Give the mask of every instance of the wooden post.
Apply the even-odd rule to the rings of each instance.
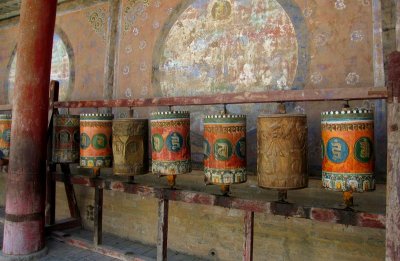
[[[46,155],[49,103],[49,89],[52,49],[57,1],[53,0],[40,1],[36,0],[25,0],[21,2],[18,38],[18,46],[16,70],[16,79],[12,112],[13,118],[13,126],[11,132],[11,142],[9,168],[7,176],[7,187],[3,246],[2,251],[7,256],[16,257],[20,260],[37,258],[46,254],[44,225],[45,221]]]
[[[396,2],[396,48],[399,53],[400,51],[400,1],[398,0],[394,1]]]
[[[56,191],[56,182],[53,173],[56,172],[56,165],[52,162],[53,142],[53,137],[54,133],[53,126],[54,122],[53,119],[53,115],[59,110],[52,107],[53,103],[58,101],[59,93],[59,82],[55,81],[51,81],[50,86],[50,102],[51,104],[49,110],[49,117],[48,115],[49,121],[48,130],[47,163],[48,165],[46,170],[46,198],[45,221],[45,225],[51,225],[55,224],[55,213]]]
[[[56,183],[55,179],[52,174],[56,171],[56,165],[54,164],[49,164],[46,174],[46,203],[45,220],[45,224],[47,225],[51,225],[55,224],[55,212],[56,192]]]
[[[95,190],[95,203],[94,224],[94,243],[95,247],[102,244],[102,228],[103,198],[103,189],[96,185]]]
[[[386,215],[386,260],[391,261],[395,261],[400,260],[400,179],[400,106],[399,102],[400,92],[400,52],[394,52],[389,56],[388,71],[388,85],[391,90],[392,96],[389,100],[388,105],[388,152],[387,156],[388,160],[387,181],[387,192]]]
[[[63,175],[63,180],[69,208],[71,217],[73,218],[80,219],[81,217],[74,189],[73,185],[71,183],[70,177],[71,173],[69,164],[63,164],[60,164]]]
[[[117,60],[117,49],[119,34],[118,30],[120,21],[121,0],[109,0],[109,11],[110,15],[108,19],[108,27],[106,41],[106,47],[105,72],[104,85],[103,96],[105,100],[113,99],[113,93],[115,77],[114,74],[114,68],[116,68]],[[109,113],[112,108],[109,109]]]
[[[243,261],[252,261],[253,259],[253,246],[254,226],[254,212],[250,211],[246,211],[245,213],[244,220],[244,244]]]
[[[158,226],[157,247],[157,261],[163,261],[167,260],[167,249],[168,227],[168,215],[169,203],[168,199],[161,198],[160,200],[159,198],[158,211]]]

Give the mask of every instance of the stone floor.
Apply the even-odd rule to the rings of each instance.
[[[59,241],[51,237],[47,238],[47,246],[49,251],[47,256],[38,260],[43,261],[98,261],[104,261],[119,260],[114,258],[106,256],[87,250],[75,247]],[[123,253],[127,253],[139,255],[146,260],[156,260],[156,246],[145,245],[138,242],[129,241],[106,233],[103,237],[103,244],[118,250]],[[200,258],[183,254],[168,249],[168,255],[167,257],[168,261],[200,261],[205,260]],[[76,238],[91,240],[92,238],[92,232],[80,229],[75,229],[73,230],[63,231]],[[3,224],[0,222],[0,240],[1,246],[3,241]]]

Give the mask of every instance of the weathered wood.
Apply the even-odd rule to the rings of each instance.
[[[73,218],[80,219],[81,217],[74,189],[73,185],[71,183],[70,177],[71,173],[70,169],[69,164],[63,164],[65,163],[61,164],[60,164],[63,175],[63,180],[69,208],[71,217]]]
[[[168,199],[162,198],[159,199],[158,210],[158,225],[157,246],[157,261],[166,261],[167,259],[167,252],[168,230],[168,217],[169,203]]]
[[[12,109],[12,105],[8,104],[3,104],[5,105],[0,105],[0,111],[11,111]]]
[[[95,187],[95,197],[94,218],[94,245],[97,246],[102,244],[102,224],[103,204],[103,188],[97,187]]]
[[[51,164],[47,167],[46,176],[46,201],[45,220],[45,224],[48,225],[53,225],[55,222],[55,217],[56,187],[56,182],[54,176],[51,174],[56,170],[56,166],[55,164]]]
[[[48,225],[45,227],[46,233],[46,235],[49,235],[51,232],[56,231],[64,230],[69,229],[80,227],[81,227],[81,220],[79,219],[69,218],[67,219],[61,220],[56,223],[57,224]]]
[[[139,195],[142,197],[155,198],[165,198],[169,200],[182,202],[237,209],[247,211],[251,211],[259,213],[266,213],[276,215],[309,219],[318,221],[363,227],[378,228],[382,229],[385,228],[385,214],[381,214],[352,211],[341,209],[305,206],[301,206],[294,204],[263,200],[253,200],[209,194],[200,192],[183,190],[178,190],[148,186],[135,183],[135,184],[118,181],[109,180],[95,179],[85,176],[74,175],[70,177],[72,184],[80,185],[90,187],[100,187],[104,189]],[[62,181],[62,174],[57,173],[57,180]]]
[[[141,107],[164,106],[204,105],[221,104],[234,104],[253,103],[276,102],[312,101],[356,100],[369,99],[387,99],[387,88],[370,87],[368,88],[347,88],[325,89],[286,90],[280,90],[260,92],[251,92],[231,93],[210,95],[206,96],[186,97],[170,97],[148,98],[109,100],[87,101],[81,101],[59,102],[55,104],[55,108],[77,108],[92,107],[96,108],[103,107]]]
[[[385,84],[384,65],[383,47],[382,30],[382,19],[381,0],[372,0],[372,9],[373,31],[373,61],[374,83],[374,87],[378,87]]]
[[[52,104],[56,101],[58,101],[59,95],[59,82],[55,81],[50,81],[49,100],[50,102],[48,118],[49,119],[48,124],[48,128],[47,133],[48,131],[47,154],[47,163],[48,165],[46,169],[46,198],[45,221],[46,225],[51,225],[55,223],[55,219],[56,185],[55,177],[51,174],[56,170],[56,164],[50,164],[52,161],[53,136],[53,123],[54,125],[53,117],[54,113],[57,113],[57,109],[53,110]]]
[[[7,176],[5,211],[4,236],[2,254],[12,256],[10,259],[35,253],[46,253],[42,250],[45,246],[44,230],[46,175],[46,158],[49,102],[49,83],[51,65],[52,47],[54,31],[57,1],[53,0],[44,1],[24,0],[21,4],[20,13],[21,13],[17,40],[18,46],[15,83],[14,90],[16,94],[13,100],[13,126],[11,130],[11,141],[9,169]]]
[[[307,119],[305,115],[275,114],[271,115],[259,116],[257,120],[257,175],[258,185],[263,188],[280,189],[297,189],[307,187],[308,182],[307,165]],[[282,154],[275,154],[277,150]],[[270,133],[277,133],[272,135]]]
[[[399,102],[400,92],[400,52],[396,52],[389,55],[388,76],[388,81],[393,90],[393,97],[388,104],[388,149],[387,192],[387,198],[386,217],[387,221],[386,228],[386,260],[395,261],[400,260],[400,180],[400,106]]]
[[[126,251],[122,251],[108,246],[97,246],[87,240],[83,239],[61,232],[57,231],[58,232],[52,232],[51,237],[58,241],[63,242],[69,245],[83,249],[88,250],[107,256],[121,260],[130,261],[153,261],[156,259],[145,257],[131,253],[126,253]]]
[[[253,247],[254,227],[254,212],[248,211],[245,212],[244,221],[244,244],[243,261],[252,261],[253,259]]]
[[[103,94],[103,98],[108,100],[113,98],[114,83],[115,81],[114,72],[114,68],[117,68],[116,64],[117,58],[117,50],[119,32],[117,28],[121,28],[118,25],[122,20],[119,19],[120,15],[122,0],[109,0],[109,9],[108,28],[107,33],[106,40],[105,71],[104,85]]]
[[[396,3],[396,49],[399,53],[400,51],[400,1],[397,0]]]

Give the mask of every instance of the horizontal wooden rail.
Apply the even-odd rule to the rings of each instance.
[[[10,104],[6,104],[4,105],[0,105],[0,111],[11,111],[12,109],[12,105]]]
[[[183,97],[166,97],[150,98],[128,99],[107,100],[85,101],[77,101],[55,102],[54,105],[55,108],[89,108],[134,107],[176,106],[205,105],[230,104],[260,103],[277,102],[327,101],[348,100],[383,99],[390,98],[390,93],[386,87],[371,87],[367,88],[346,88],[324,89],[287,90],[277,90],[261,92],[248,92],[220,94],[203,96]],[[9,104],[4,105],[0,105],[0,111],[10,111],[13,107]]]
[[[324,89],[287,90],[278,90],[262,92],[251,92],[231,93],[189,97],[167,97],[151,98],[129,99],[109,100],[57,102],[53,105],[57,108],[73,108],[128,107],[141,107],[164,106],[202,105],[225,104],[263,103],[268,102],[284,102],[307,101],[323,101],[346,100],[381,99],[389,98],[387,88],[383,87],[381,88],[346,88]]]
[[[272,201],[252,200],[233,197],[222,196],[193,191],[168,189],[129,183],[118,181],[99,179],[78,175],[74,175],[69,178],[72,184],[90,187],[99,187],[104,189],[140,195],[140,196],[156,198],[182,202],[237,209],[251,212],[264,213],[289,217],[293,217],[309,219],[318,221],[364,227],[385,229],[385,214],[379,214],[332,208],[325,208],[306,206],[299,206],[295,204]],[[57,181],[63,181],[63,177],[61,173],[55,173]]]

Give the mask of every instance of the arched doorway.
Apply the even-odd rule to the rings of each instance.
[[[52,58],[51,67],[51,72],[50,79],[59,81],[60,85],[59,94],[59,100],[64,101],[69,99],[73,86],[73,72],[72,49],[70,48],[68,43],[65,39],[65,35],[58,29],[54,35],[53,42]],[[8,75],[8,79],[6,83],[6,92],[8,99],[8,103],[11,104],[13,103],[13,97],[15,81],[17,56],[16,53],[17,47],[15,47],[8,67],[9,74]]]

